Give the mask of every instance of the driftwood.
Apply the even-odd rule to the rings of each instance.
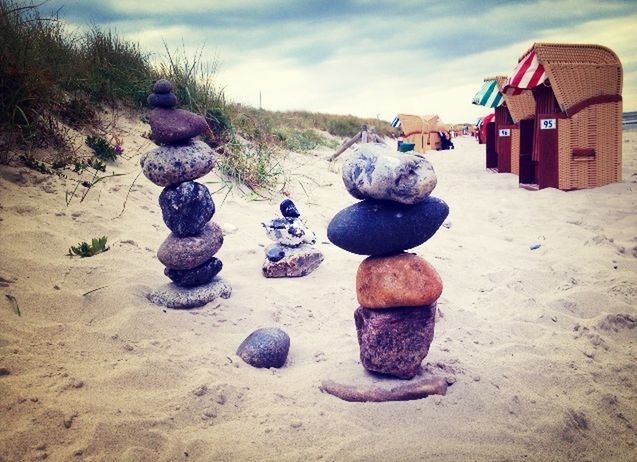
[[[365,143],[377,143],[386,144],[382,137],[377,134],[372,132],[368,132],[367,126],[365,124],[361,130],[353,137],[343,143],[337,150],[333,155],[328,158],[330,162],[334,160],[346,150],[350,147],[356,142]]]
[[[346,401],[353,402],[372,402],[403,401],[419,399],[435,394],[445,395],[447,390],[447,383],[444,378],[436,377],[428,377],[418,380],[413,380],[406,384],[389,389],[372,386],[352,386],[340,384],[331,380],[327,380],[323,381],[320,387],[321,391],[328,393]]]

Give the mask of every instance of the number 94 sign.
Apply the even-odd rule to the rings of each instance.
[[[540,122],[540,129],[545,130],[549,130],[556,129],[557,127],[556,119],[541,119]]]

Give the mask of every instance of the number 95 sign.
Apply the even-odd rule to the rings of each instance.
[[[557,128],[556,119],[541,119],[540,122],[540,129],[545,130],[550,130],[555,129]]]

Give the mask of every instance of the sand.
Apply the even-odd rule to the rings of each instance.
[[[278,214],[279,193],[269,200],[225,191],[214,193],[217,211],[213,219],[229,230],[218,256],[225,262],[222,274],[233,286],[232,298],[189,311],[163,309],[150,303],[144,295],[166,281],[155,252],[167,234],[157,202],[161,189],[140,175],[120,215],[130,184],[139,171],[139,155],[149,148],[144,123],[120,118],[119,128],[127,158],[119,160],[112,169],[125,175],[97,183],[81,204],[77,197],[66,207],[65,194],[74,182],[19,167],[0,166],[0,394],[0,461],[42,460],[65,461],[404,460],[579,460],[636,460],[637,447],[636,339],[637,291],[637,132],[624,133],[624,182],[590,190],[566,192],[551,189],[534,192],[518,188],[517,176],[484,171],[484,148],[468,137],[457,139],[455,151],[427,153],[439,177],[434,195],[448,201],[451,211],[445,227],[415,251],[435,266],[445,283],[435,337],[423,366],[453,383],[446,395],[405,402],[349,403],[319,391],[320,382],[329,379],[351,384],[371,382],[359,362],[353,315],[355,307],[355,272],[362,258],[345,252],[328,243],[325,230],[333,214],[356,200],[345,192],[339,172],[342,159],[329,165],[327,149],[287,156],[283,164],[288,176],[286,189],[317,236],[326,261],[313,273],[301,279],[267,279],[261,276],[263,249],[268,242],[260,223]],[[287,365],[279,370],[253,369],[234,354],[238,345],[254,329],[281,326],[292,338]],[[68,258],[68,246],[106,234],[111,250],[90,258]],[[212,192],[222,186],[213,172],[204,178]],[[6,295],[15,296],[21,316]]]

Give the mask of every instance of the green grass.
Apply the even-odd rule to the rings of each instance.
[[[387,122],[351,116],[320,114],[303,111],[282,112],[262,110],[226,101],[224,90],[215,83],[216,61],[204,61],[203,48],[190,57],[183,48],[173,49],[165,43],[165,57],[156,62],[136,44],[123,39],[114,32],[93,26],[83,32],[69,32],[57,18],[41,16],[40,5],[25,4],[14,0],[0,0],[0,137],[0,161],[8,161],[11,153],[29,167],[49,174],[61,169],[79,172],[78,166],[93,165],[73,148],[73,138],[77,130],[85,136],[104,131],[98,114],[101,106],[144,108],[154,81],[161,77],[171,80],[181,107],[205,116],[215,134],[205,140],[215,148],[225,145],[219,168],[225,175],[254,189],[275,189],[283,178],[279,156],[282,151],[305,152],[321,146],[336,147],[338,143],[320,133],[327,132],[338,137],[352,137],[365,123],[383,136],[394,132]],[[113,146],[96,141],[90,146],[102,160],[114,160]],[[37,148],[47,148],[54,158],[45,160],[34,157]]]

